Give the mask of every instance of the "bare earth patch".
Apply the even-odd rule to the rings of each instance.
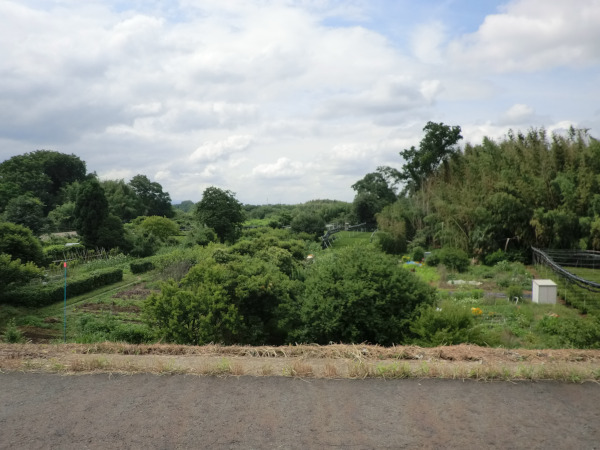
[[[221,346],[217,345],[187,346],[158,344],[150,345],[119,344],[106,342],[97,344],[0,344],[0,371],[19,371],[73,373],[103,372],[108,373],[172,373],[229,376],[278,376],[312,378],[428,378],[494,380],[556,380],[576,382],[600,381],[600,350],[533,350],[492,348],[464,345],[429,348],[410,346],[386,347],[363,345],[331,345],[327,346],[307,345],[272,347]]]

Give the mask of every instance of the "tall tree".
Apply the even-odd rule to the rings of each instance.
[[[421,141],[419,149],[417,149],[413,146],[400,152],[405,162],[403,169],[400,174],[401,179],[407,181],[407,190],[413,192],[419,189],[424,183],[427,177],[431,175],[444,163],[448,161],[450,157],[458,151],[457,142],[462,139],[461,130],[460,126],[449,126],[442,123],[436,123],[429,121],[423,129],[425,135]]]
[[[45,223],[42,201],[28,193],[12,198],[8,203],[4,215],[4,220],[25,226],[32,230],[34,234],[39,235]]]
[[[34,152],[15,156],[5,161],[0,164],[0,191],[7,191],[11,193],[11,198],[28,193],[40,199],[44,205],[44,213],[46,214],[62,201],[62,188],[71,183],[84,180],[86,176],[86,164],[76,155],[69,155],[54,151],[46,150],[38,150]],[[0,203],[2,209],[7,203]]]
[[[108,203],[104,191],[99,182],[95,179],[92,179],[82,184],[78,193],[74,209],[75,223],[78,234],[82,237],[84,244],[88,246],[98,246],[100,238],[100,229],[108,216]]]
[[[221,242],[229,241],[233,242],[240,236],[242,224],[245,219],[241,203],[235,198],[235,194],[228,190],[223,190],[216,187],[209,187],[204,191],[202,200],[196,204],[196,215],[200,222],[211,228],[213,228]]]
[[[168,193],[163,191],[162,187],[159,183],[150,181],[146,175],[135,175],[129,183],[129,185],[139,197],[144,207],[143,214],[145,216],[163,216],[171,219],[174,215],[173,209],[171,203],[171,199]]]

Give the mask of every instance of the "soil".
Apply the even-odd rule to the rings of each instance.
[[[141,313],[141,308],[136,305],[130,305],[124,306],[115,304],[93,303],[88,302],[81,304],[74,307],[74,311],[94,312],[106,312],[106,311],[114,313],[126,312],[131,313]]]
[[[447,449],[489,448],[540,449],[600,449],[600,408],[600,387],[595,383],[573,384],[550,382],[487,383],[471,381],[423,379],[393,380],[331,380],[273,377],[206,377],[175,375],[160,376],[148,374],[126,375],[95,374],[79,376],[10,372],[0,374],[0,449],[26,448],[97,449],[114,448],[305,449],[343,448],[360,449],[410,448]]]

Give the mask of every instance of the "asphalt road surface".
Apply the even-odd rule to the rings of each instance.
[[[553,382],[485,382],[429,379],[387,380],[375,379],[351,380],[296,379],[281,377],[206,377],[175,375],[111,375],[105,374],[72,376],[11,372],[0,374],[0,449],[107,449],[120,448],[143,449],[200,448],[233,449],[386,449],[445,448],[476,449],[492,448],[553,449],[600,449],[600,386],[594,383],[572,384]]]

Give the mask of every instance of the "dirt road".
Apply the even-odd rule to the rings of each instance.
[[[63,375],[11,372],[0,374],[0,449],[39,448],[81,449],[134,448],[214,448],[218,449],[265,448],[305,449],[350,448],[447,448],[600,449],[600,386],[595,383],[573,384],[553,382],[486,382],[426,379],[388,380],[337,380],[272,377],[208,377],[177,375]]]

